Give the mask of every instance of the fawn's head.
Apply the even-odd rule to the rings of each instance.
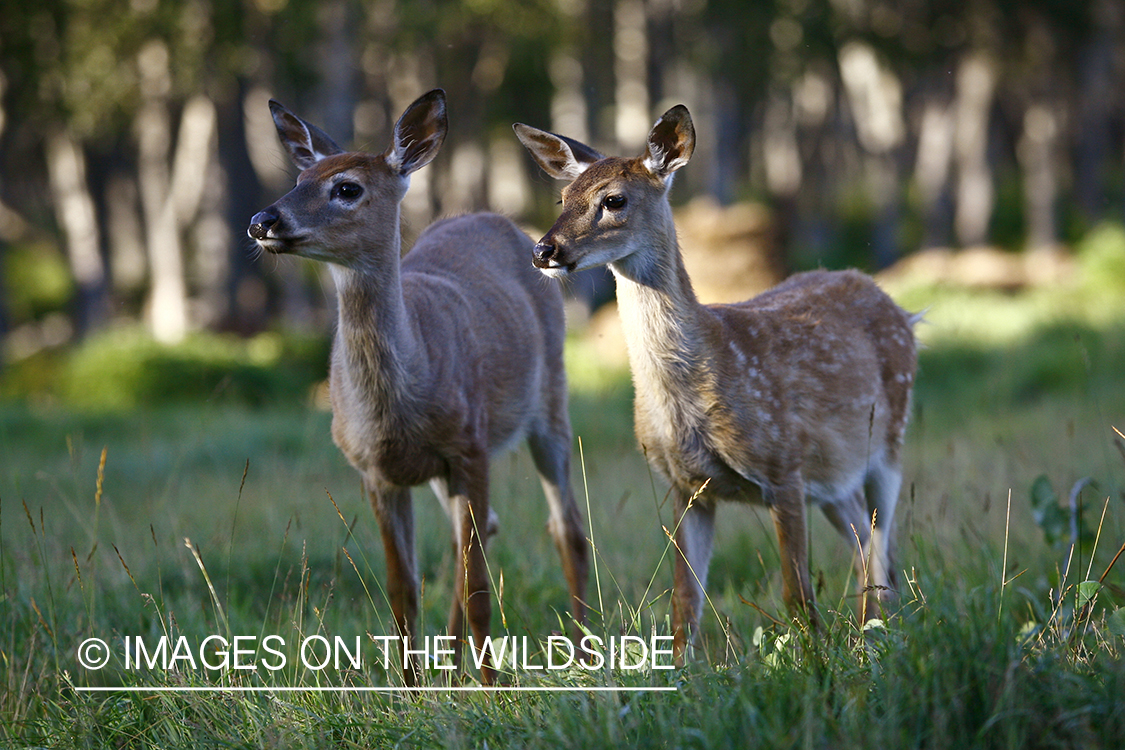
[[[562,212],[557,221],[534,248],[533,264],[549,276],[562,276],[575,271],[609,263],[624,267],[643,261],[635,257],[660,233],[674,235],[667,195],[674,172],[687,163],[694,149],[695,135],[689,112],[683,105],[677,105],[665,113],[654,125],[648,137],[644,153],[634,158],[606,157],[583,143],[517,123],[514,127],[517,136],[543,170],[553,177],[571,182],[562,191]]]
[[[281,141],[295,165],[302,170],[292,191],[253,217],[247,233],[264,249],[273,253],[289,253],[351,267],[362,266],[377,260],[371,253],[399,235],[399,205],[409,185],[409,175],[430,162],[436,155],[447,132],[445,92],[437,88],[419,98],[407,108],[394,127],[392,144],[380,155],[345,151],[320,129],[289,112],[283,105],[271,100],[270,108]]]

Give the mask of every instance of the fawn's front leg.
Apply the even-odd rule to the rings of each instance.
[[[387,572],[387,591],[398,632],[412,651],[416,649],[418,609],[418,582],[414,546],[414,531],[412,501],[409,488],[386,485],[374,482],[368,482],[368,494],[378,522],[385,552]],[[419,680],[419,669],[412,659],[404,659],[404,681],[407,686],[416,686]]]
[[[674,509],[676,522],[675,543],[676,548],[673,599],[673,654],[676,665],[682,665],[690,656],[690,651],[698,637],[698,630],[703,610],[708,569],[712,551],[716,505],[712,502],[706,502],[697,497],[690,502],[691,494],[677,491]]]
[[[466,619],[476,650],[484,649],[485,639],[490,635],[491,603],[488,573],[485,558],[485,545],[489,534],[488,521],[490,514],[488,487],[489,458],[487,450],[482,448],[471,453],[451,475],[449,483],[450,497],[450,512],[456,550],[454,572],[454,599],[450,610],[449,633],[456,638],[454,652],[455,663],[460,666],[462,649],[460,637]],[[481,682],[490,686],[495,680],[495,671],[491,663],[486,661],[481,668]]]
[[[814,592],[810,583],[808,563],[807,516],[803,479],[795,472],[780,483],[762,492],[770,509],[778,540],[783,586],[783,599],[792,615],[805,616],[814,628],[818,622]]]

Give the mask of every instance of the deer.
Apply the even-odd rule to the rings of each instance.
[[[247,234],[267,253],[295,255],[328,264],[337,294],[338,318],[330,356],[329,379],[333,441],[359,475],[377,521],[386,558],[387,594],[403,649],[403,679],[408,686],[418,685],[421,671],[409,651],[417,652],[419,584],[411,487],[428,482],[452,523],[455,590],[447,622],[454,640],[454,668],[459,670],[466,619],[476,653],[482,653],[490,631],[491,604],[484,548],[499,524],[489,496],[490,458],[526,440],[549,507],[548,529],[560,554],[575,623],[583,623],[588,562],[583,522],[570,485],[571,433],[563,359],[564,313],[562,292],[545,287],[543,277],[526,262],[534,242],[507,218],[486,212],[443,219],[423,230],[407,254],[401,255],[400,214],[412,173],[434,160],[448,130],[445,93],[435,88],[408,106],[393,128],[392,144],[379,154],[345,151],[321,130],[271,100],[269,106],[281,142],[299,171],[294,189],[252,218]],[[493,684],[497,673],[488,655],[481,665],[481,683]]]
[[[689,162],[696,140],[689,109],[677,104],[652,126],[642,155],[632,158],[606,156],[578,141],[517,123],[514,132],[538,165],[551,177],[564,181],[559,218],[533,249],[531,263],[549,277],[562,278],[588,268],[607,265],[616,281],[617,303],[635,390],[634,415],[636,438],[648,461],[670,484],[676,526],[666,532],[675,548],[672,599],[673,656],[678,665],[693,656],[702,617],[717,506],[720,500],[764,505],[772,518],[780,555],[783,600],[793,617],[819,628],[815,594],[809,578],[807,505],[815,503],[855,550],[854,565],[859,590],[861,623],[892,595],[896,579],[892,556],[892,523],[902,479],[902,453],[916,368],[915,317],[899,307],[867,276],[855,270],[802,272],[750,300],[734,304],[702,304],[696,297],[681,254],[669,198],[674,174]]]

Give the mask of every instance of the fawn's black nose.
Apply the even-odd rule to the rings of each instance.
[[[250,237],[256,240],[263,240],[267,238],[270,229],[276,224],[279,219],[279,215],[276,209],[272,206],[256,214],[252,218],[249,226],[247,232]]]
[[[533,252],[533,265],[537,268],[543,269],[552,267],[556,265],[555,259],[557,254],[557,247],[551,243],[540,242],[535,245]]]

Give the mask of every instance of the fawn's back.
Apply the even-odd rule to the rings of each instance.
[[[477,214],[445,220],[429,227],[403,259],[402,276],[408,303],[431,330],[420,331],[432,347],[456,346],[460,356],[479,369],[480,385],[488,392],[490,447],[497,450],[520,436],[526,420],[541,410],[527,407],[539,401],[545,381],[562,376],[545,369],[560,367],[565,331],[562,295],[556,285],[549,285],[527,260],[533,241],[506,218],[493,214]],[[451,252],[451,248],[469,248],[471,252]],[[445,329],[439,337],[432,329],[436,327]]]
[[[692,375],[693,389],[638,387],[635,410],[638,439],[669,480],[683,487],[697,487],[710,478],[709,492],[730,498],[759,499],[757,487],[779,484],[786,472],[801,471],[810,500],[831,502],[856,490],[873,464],[897,463],[908,418],[915,357],[911,318],[868,278],[856,272],[812,272],[795,276],[775,288],[743,303],[705,306],[700,318],[707,356]]]
[[[444,220],[427,228],[401,260],[401,282],[408,323],[424,351],[425,367],[410,367],[411,362],[401,362],[409,381],[401,399],[372,400],[369,392],[373,384],[352,382],[357,369],[348,360],[348,353],[365,344],[358,341],[347,347],[341,340],[349,331],[341,326],[333,352],[330,381],[334,408],[333,437],[356,467],[376,468],[390,479],[402,485],[418,484],[441,472],[439,466],[466,437],[480,438],[492,454],[507,448],[524,436],[538,420],[547,419],[544,389],[566,380],[561,370],[564,324],[561,291],[546,284],[526,260],[533,242],[508,219],[494,214],[476,214]],[[393,404],[384,414],[371,413],[371,405]]]

